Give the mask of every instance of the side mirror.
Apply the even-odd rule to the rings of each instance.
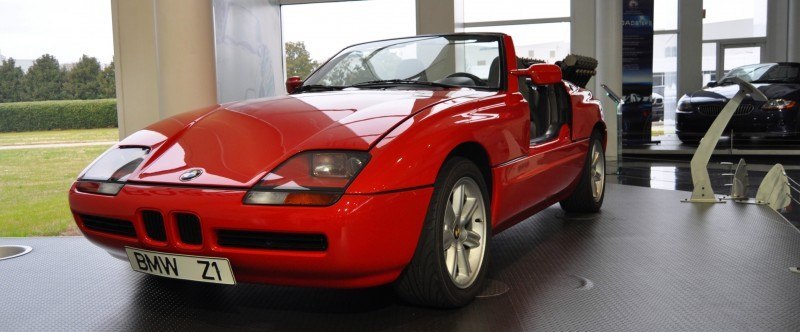
[[[303,83],[302,79],[298,76],[293,76],[288,78],[285,84],[287,93],[291,93],[295,91],[298,87],[300,87]]]
[[[707,87],[715,87],[717,86],[717,82],[715,81],[710,81],[707,83]]]
[[[514,69],[510,71],[510,74],[514,76],[525,77],[529,77],[535,85],[544,85],[560,83],[562,80],[562,73],[560,67],[552,64],[534,64],[526,69]]]

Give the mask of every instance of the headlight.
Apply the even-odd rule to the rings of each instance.
[[[677,112],[681,112],[688,113],[692,112],[692,105],[690,101],[688,96],[684,95],[679,100],[677,104]]]
[[[795,106],[796,102],[792,100],[780,99],[772,99],[765,103],[762,107],[762,109],[767,110],[782,110],[791,108]]]
[[[149,152],[149,148],[139,147],[125,147],[123,148],[113,148],[102,155],[94,162],[90,165],[78,179],[76,186],[78,191],[97,194],[110,195],[115,195],[121,190],[128,178],[136,168],[140,165],[144,158]]]
[[[244,199],[244,204],[263,205],[290,205],[327,206],[336,202],[342,195],[347,187],[363,168],[369,160],[370,155],[366,152],[344,151],[311,151],[297,154],[266,175],[254,188],[247,193]]]

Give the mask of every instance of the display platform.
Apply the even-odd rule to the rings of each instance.
[[[756,140],[738,139],[734,142],[727,138],[722,138],[715,149],[714,155],[719,155],[743,157],[748,156],[800,156],[800,143],[797,139],[791,138],[782,139],[776,138]],[[659,144],[632,144],[627,146],[623,146],[622,153],[627,156],[693,156],[698,146],[697,144],[686,144],[679,141],[675,135],[667,135],[653,138]]]
[[[690,193],[608,184],[604,210],[598,215],[565,215],[556,205],[494,238],[490,287],[469,306],[455,310],[437,310],[410,306],[397,301],[389,287],[355,290],[332,290],[253,285],[224,286],[167,280],[132,272],[128,263],[111,257],[81,237],[55,238],[0,238],[0,245],[19,244],[33,247],[31,254],[0,262],[0,330],[199,330],[229,329],[297,331],[322,330],[365,331],[400,330],[507,331],[562,330],[800,330],[800,274],[789,271],[800,264],[800,233],[776,212],[764,206],[733,204],[699,205],[679,202]]]

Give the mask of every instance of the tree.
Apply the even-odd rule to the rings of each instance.
[[[15,102],[23,100],[23,87],[22,85],[24,74],[21,68],[16,66],[15,60],[12,58],[8,58],[7,60],[3,60],[0,66],[0,103],[7,102]]]
[[[346,86],[379,79],[368,70],[364,64],[364,59],[357,55],[351,54],[342,59],[324,76],[320,82],[322,84],[333,86]]]
[[[287,76],[298,76],[305,79],[314,70],[321,64],[311,58],[309,52],[306,50],[304,42],[288,42],[285,44],[286,52],[286,58]]]
[[[100,85],[99,79],[101,71],[100,65],[96,58],[83,55],[80,59],[72,68],[67,71],[64,84],[64,91],[67,99],[77,99],[84,100],[101,98]]]
[[[99,82],[100,98],[116,98],[115,73],[115,65],[113,61],[102,70],[96,80]]]
[[[63,98],[62,86],[63,82],[63,72],[59,65],[58,61],[52,55],[46,54],[35,60],[32,66],[28,70],[24,77],[23,82],[24,89],[27,99],[35,101],[52,100],[58,100]]]

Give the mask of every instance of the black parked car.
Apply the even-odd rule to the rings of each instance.
[[[624,102],[620,108],[622,116],[622,122],[623,140],[629,143],[641,142],[642,141],[649,142],[651,139],[651,130],[653,119],[653,107],[651,98],[648,96],[643,96],[636,94],[624,95]]]
[[[733,69],[718,82],[709,82],[708,87],[683,96],[678,102],[676,113],[676,132],[679,139],[684,142],[697,142],[704,135],[724,106],[738,92],[739,86],[732,81],[732,77],[738,77],[753,84],[767,96],[769,102],[758,102],[748,97],[740,104],[725,131],[727,136],[732,130],[735,137],[797,137],[800,133],[800,117],[798,117],[800,96],[800,63],[767,63],[743,66]]]

